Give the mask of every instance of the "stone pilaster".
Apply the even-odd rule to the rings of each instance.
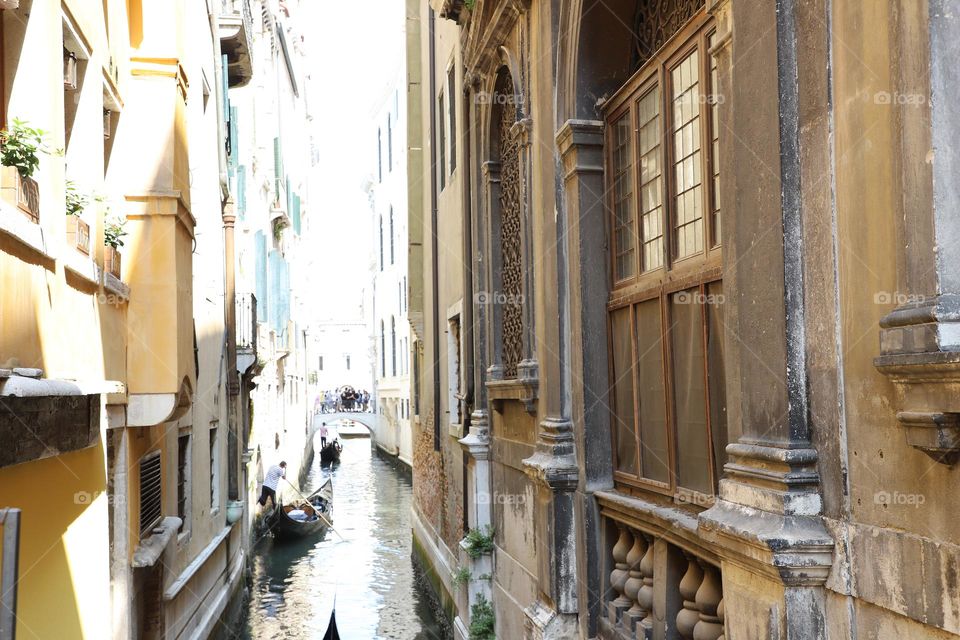
[[[804,288],[803,199],[801,171],[798,47],[800,29],[823,28],[800,20],[797,0],[779,0],[758,10],[725,0],[708,3],[720,30],[714,50],[718,65],[721,131],[743,132],[742,137],[720,136],[722,166],[759,162],[775,170],[764,172],[731,172],[728,181],[721,180],[721,203],[726,219],[724,288],[733,309],[725,337],[733,357],[728,377],[741,385],[731,396],[741,432],[737,441],[727,446],[728,460],[715,505],[699,516],[698,533],[707,541],[723,549],[723,580],[752,581],[750,599],[739,589],[737,598],[724,602],[729,636],[753,637],[751,607],[767,608],[771,626],[786,630],[786,640],[823,636],[825,616],[823,586],[832,562],[833,541],[823,525],[817,454],[811,443],[808,391]],[[687,591],[678,624],[684,637],[717,638],[722,632],[717,610],[723,589],[716,568],[705,564],[693,568],[693,559],[688,574],[703,573],[692,601]],[[759,116],[749,103],[756,91],[775,95],[779,107]],[[775,277],[755,267],[759,264],[779,267]],[[748,56],[736,56],[753,43],[761,49]],[[732,74],[736,73],[738,90],[733,92]],[[729,36],[736,23],[736,38]],[[773,30],[775,37],[760,36]],[[735,311],[750,308],[750,314]]]
[[[539,374],[536,352],[536,321],[534,310],[536,297],[534,271],[536,256],[534,238],[534,222],[532,218],[531,193],[531,140],[533,124],[529,117],[519,119],[513,126],[511,132],[517,142],[519,152],[522,253],[523,277],[523,294],[524,298],[521,302],[523,318],[523,357],[517,364],[517,378],[535,387]]]
[[[573,451],[579,482],[574,498],[577,526],[578,564],[577,568],[578,604],[581,619],[580,634],[586,637],[595,636],[599,619],[603,615],[601,595],[606,578],[599,562],[591,561],[605,553],[598,505],[592,495],[594,490],[609,488],[612,475],[612,457],[609,428],[609,412],[603,402],[595,401],[607,395],[607,337],[606,314],[595,313],[606,306],[609,286],[608,261],[596,257],[606,255],[606,240],[603,219],[605,212],[603,200],[603,122],[589,120],[567,120],[556,133],[556,145],[562,163],[558,166],[558,183],[562,187],[557,207],[565,236],[566,271],[569,314],[568,377],[581,383],[571,385],[568,398],[573,436],[577,445]]]
[[[499,202],[500,198],[500,163],[488,161],[481,165],[484,199],[483,233],[488,251],[484,254],[487,258],[487,263],[483,273],[485,287],[477,290],[477,296],[487,296],[487,301],[477,299],[477,306],[485,307],[483,331],[487,338],[485,346],[487,367],[486,376],[487,380],[502,380],[504,369],[499,345],[502,344],[502,316],[498,305],[488,304],[490,296],[496,293],[489,290],[494,282],[498,280],[495,276],[502,268],[499,252],[490,250],[500,236]]]
[[[900,77],[900,94],[929,96],[928,106],[903,105],[900,115],[904,123],[904,145],[913,144],[920,148],[932,148],[926,160],[904,174],[904,189],[919,206],[905,206],[903,230],[905,249],[902,291],[887,294],[892,302],[901,303],[880,321],[880,357],[875,360],[876,367],[890,378],[896,390],[897,419],[904,432],[906,442],[941,463],[951,465],[960,460],[960,291],[960,187],[956,178],[960,165],[960,148],[954,143],[960,135],[960,110],[956,98],[956,71],[953,62],[960,54],[960,19],[947,0],[929,0],[925,33],[915,35],[927,43],[929,64],[927,77]]]

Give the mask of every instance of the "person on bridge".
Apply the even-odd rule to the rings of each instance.
[[[258,502],[261,506],[266,506],[266,502],[269,497],[273,506],[276,506],[276,491],[280,479],[285,478],[286,466],[286,462],[282,461],[277,465],[272,466],[268,471],[264,480],[261,493]]]
[[[321,447],[325,447],[327,443],[328,433],[328,428],[325,422],[323,422],[319,430],[321,442]]]

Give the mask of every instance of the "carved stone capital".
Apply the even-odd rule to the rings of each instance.
[[[729,46],[732,36],[733,25],[732,24],[732,3],[728,0],[708,0],[708,10],[714,17],[717,26],[716,33],[716,39],[710,53],[714,55],[724,54],[730,51]]]
[[[578,484],[579,472],[574,449],[573,424],[568,420],[560,418],[548,418],[541,422],[535,453],[523,461],[526,473],[531,477],[547,486],[554,492],[573,491]]]
[[[896,394],[896,420],[904,428],[907,443],[942,464],[953,465],[960,459],[960,294],[944,294],[939,296],[913,296],[913,300],[892,310],[880,322],[881,355],[874,361],[876,368],[891,380]]]
[[[467,453],[474,459],[480,461],[489,460],[490,446],[490,440],[488,416],[486,410],[475,410],[471,415],[471,423],[470,430],[467,436],[459,440],[460,444]]]
[[[486,161],[481,164],[481,172],[486,182],[500,182],[500,163],[492,161]]]
[[[532,127],[532,118],[521,118],[512,125],[510,132],[513,137],[521,148],[529,147],[531,143]]]
[[[567,120],[556,134],[556,144],[562,160],[564,169],[564,177],[568,180],[573,177],[584,173],[603,175],[603,157],[602,153],[603,137],[603,123],[599,121],[585,120]]]

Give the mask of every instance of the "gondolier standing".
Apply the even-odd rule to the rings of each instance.
[[[325,447],[327,443],[328,433],[328,428],[325,422],[323,422],[320,428],[321,447]]]
[[[269,497],[274,507],[277,503],[276,498],[276,491],[280,479],[285,477],[286,462],[282,461],[277,465],[272,466],[268,471],[264,480],[260,497],[258,503],[262,506],[266,506],[266,502]]]

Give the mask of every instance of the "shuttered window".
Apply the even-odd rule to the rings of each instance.
[[[146,455],[141,459],[139,467],[139,482],[140,504],[139,530],[141,537],[148,535],[155,526],[160,522],[162,511],[161,454],[157,451]]]

